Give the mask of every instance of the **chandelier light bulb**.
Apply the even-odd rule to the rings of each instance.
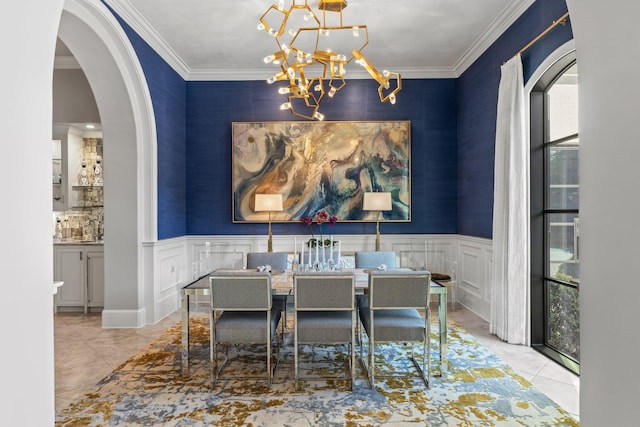
[[[313,16],[313,12],[309,11],[310,12],[305,13],[303,17],[303,18],[305,21],[309,21]]]
[[[280,110],[284,110],[291,109],[291,104],[290,102],[286,102],[280,105]]]
[[[322,87],[320,83],[319,83],[314,86],[314,90],[317,92],[320,92],[322,89]]]
[[[261,22],[257,25],[257,29],[261,31],[265,29],[265,27],[263,23]]]
[[[290,88],[288,87],[282,87],[277,91],[281,94],[287,94],[291,92]]]
[[[275,57],[272,53],[271,55],[265,56],[263,60],[266,63],[271,63],[275,58]]]
[[[329,97],[333,98],[334,94],[335,96],[336,91],[337,91],[335,87],[331,87],[331,88],[328,94]]]
[[[352,33],[354,37],[359,37],[359,27],[357,26],[353,26],[352,29]]]
[[[316,111],[314,114],[314,118],[320,121],[322,121],[323,120],[325,116],[321,113]]]
[[[389,100],[392,105],[395,105],[396,103],[396,98],[395,94],[391,94],[390,96],[389,94]]]
[[[329,30],[326,28],[322,28],[320,31],[320,35],[325,36],[329,36],[330,34]]]
[[[278,36],[277,35],[277,31],[272,28],[270,29],[269,30],[269,34],[274,37]]]

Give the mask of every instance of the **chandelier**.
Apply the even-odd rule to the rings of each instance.
[[[336,93],[345,86],[345,66],[353,60],[364,68],[379,85],[378,90],[380,101],[395,104],[397,94],[401,89],[401,74],[385,70],[381,73],[370,63],[362,53],[363,48],[368,44],[368,31],[366,25],[343,25],[342,13],[347,4],[347,0],[318,0],[318,13],[314,13],[308,3],[294,0],[288,10],[284,6],[284,0],[280,0],[278,4],[274,4],[261,16],[258,29],[265,31],[275,39],[278,49],[264,58],[265,63],[278,66],[277,72],[267,79],[267,83],[286,82],[277,92],[287,96],[287,101],[281,104],[280,110],[290,110],[292,114],[311,120],[324,120],[324,115],[318,111],[321,102],[325,95],[333,98]]]

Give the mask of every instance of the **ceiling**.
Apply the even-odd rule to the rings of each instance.
[[[343,25],[368,25],[369,44],[361,51],[375,67],[401,73],[404,78],[457,77],[532,4],[534,0],[347,0],[348,4],[343,13]],[[248,80],[265,79],[272,74],[275,66],[262,62],[265,56],[277,50],[276,42],[263,31],[256,30],[259,19],[275,1],[267,0],[105,0],[109,5],[186,80]],[[360,68],[347,67],[347,77],[366,77]],[[316,13],[317,0],[308,0],[309,4]],[[285,0],[285,8],[289,7],[291,0]],[[296,4],[304,4],[304,0],[296,0]]]

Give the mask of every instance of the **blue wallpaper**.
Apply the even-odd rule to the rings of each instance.
[[[332,99],[323,100],[320,110],[326,115],[325,120],[411,120],[412,176],[412,221],[408,223],[385,223],[382,227],[384,233],[456,233],[457,154],[456,143],[456,79],[417,79],[405,80],[396,105],[380,104],[377,93],[377,84],[372,80],[349,80],[344,88]],[[225,82],[188,82],[187,83],[187,235],[239,234],[266,234],[267,224],[232,223],[231,162],[231,123],[235,121],[289,121],[297,119],[289,113],[278,110],[285,97],[277,94],[277,89],[263,81]],[[337,223],[331,231],[335,234],[370,234],[376,231],[374,223]],[[303,224],[293,223],[273,223],[273,232],[279,234],[305,234],[308,230]]]
[[[187,185],[186,142],[186,82],[134,31],[114,13],[132,43],[143,69],[149,89],[155,114],[157,136],[158,240],[186,235],[186,189]]]
[[[498,89],[500,77],[500,66],[567,11],[565,0],[538,0],[470,67],[458,78],[458,219],[457,230],[458,234],[488,238],[492,238],[493,182],[495,127]],[[558,26],[522,55],[525,82],[545,58],[558,47],[572,38],[570,25]]]
[[[565,0],[537,0],[459,79],[405,79],[396,105],[381,104],[377,97],[377,84],[371,80],[350,80],[334,99],[324,99],[321,109],[327,120],[411,120],[412,138],[412,221],[408,223],[385,223],[383,233],[451,233],[492,238],[493,176],[496,103],[501,65],[567,10]],[[282,121],[297,120],[289,113],[278,110],[283,97],[263,81],[185,82],[130,28],[120,20],[138,55],[148,82],[156,115],[158,144],[158,238],[163,239],[185,235],[248,234],[265,234],[267,224],[232,224],[231,179],[231,122],[236,121]],[[572,37],[570,25],[557,27],[523,55],[525,81],[547,55]],[[373,223],[339,223],[331,230],[335,234],[369,234],[375,231]],[[307,228],[297,223],[276,223],[272,227],[277,234],[304,234]]]

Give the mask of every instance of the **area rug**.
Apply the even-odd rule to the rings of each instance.
[[[229,378],[221,379],[212,389],[209,374],[208,320],[196,317],[191,322],[191,367],[189,376],[181,375],[180,338],[180,323],[171,327],[139,353],[130,358],[97,385],[95,390],[56,414],[56,426],[354,426],[579,426],[578,422],[454,322],[448,324],[448,366],[443,376],[432,376],[430,389],[414,376],[405,358],[412,349],[405,345],[382,345],[377,363],[382,372],[391,376],[377,378],[374,389],[369,388],[362,370],[358,368],[352,392],[346,380],[305,380],[297,388],[294,379],[292,337],[289,324],[272,386],[265,380],[239,380],[234,377],[264,368],[264,346],[244,346],[230,349],[229,356],[232,361],[223,374]],[[345,347],[302,347],[300,351],[304,375],[334,376],[344,374]],[[440,373],[434,348],[433,374]]]

